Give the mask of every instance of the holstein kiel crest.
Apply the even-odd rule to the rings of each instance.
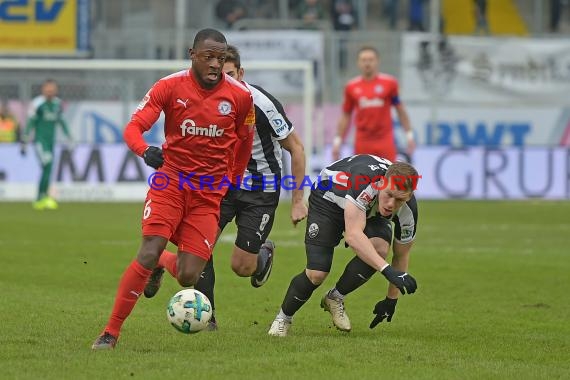
[[[218,106],[218,111],[219,111],[221,115],[227,115],[231,112],[232,108],[230,103],[229,102],[224,100],[225,101],[221,101]]]

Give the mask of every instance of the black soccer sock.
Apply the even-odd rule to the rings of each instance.
[[[304,271],[292,279],[284,299],[281,307],[286,316],[292,316],[300,309],[311,296],[313,292],[318,286],[313,284],[309,279]]]
[[[356,255],[347,265],[343,273],[336,284],[336,289],[343,295],[347,295],[368,281],[376,271],[376,270],[363,261]]]
[[[213,263],[213,256],[211,256],[204,268],[197,283],[195,284],[194,288],[199,291],[206,295],[210,301],[213,310],[215,310],[214,296],[215,274]]]

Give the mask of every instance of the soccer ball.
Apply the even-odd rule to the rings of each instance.
[[[212,316],[212,307],[208,298],[202,293],[194,289],[183,289],[175,294],[170,300],[167,307],[167,317],[172,326],[177,330],[183,333],[189,334],[196,333],[206,328]]]

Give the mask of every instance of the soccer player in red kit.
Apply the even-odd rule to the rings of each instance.
[[[349,81],[345,86],[343,108],[343,113],[339,122],[336,136],[333,141],[332,155],[334,160],[338,160],[340,156],[340,149],[347,131],[350,124],[352,112],[355,112],[354,122],[356,127],[354,154],[371,154],[386,158],[392,162],[396,160],[397,150],[394,138],[393,126],[390,107],[394,106],[401,124],[405,132],[407,141],[407,153],[411,155],[415,147],[414,137],[409,118],[405,109],[399,98],[397,80],[393,77],[379,72],[379,55],[376,49],[372,47],[366,46],[359,49],[357,62],[361,75]]]
[[[160,171],[169,178],[169,185],[161,190],[150,188],[147,194],[142,217],[142,244],[136,258],[125,271],[120,282],[111,316],[103,332],[92,345],[92,349],[113,349],[119,337],[121,326],[134,307],[169,240],[178,245],[177,266],[177,281],[185,287],[194,285],[211,255],[216,237],[219,218],[220,203],[227,190],[223,179],[244,172],[251,154],[255,116],[252,95],[245,86],[222,72],[226,56],[227,44],[223,34],[213,29],[203,29],[196,34],[190,53],[193,68],[175,73],[159,80],[146,95],[135,111],[124,132],[125,141],[131,150],[143,157],[146,164]],[[165,142],[161,148],[147,146],[141,135],[151,128],[162,110],[165,114]]]

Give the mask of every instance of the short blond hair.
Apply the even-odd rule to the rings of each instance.
[[[417,170],[411,165],[405,162],[397,161],[388,167],[387,171],[385,176],[387,181],[390,181],[390,178],[394,177],[392,183],[392,188],[403,191],[411,193],[416,189],[418,180],[422,176],[419,176]]]

